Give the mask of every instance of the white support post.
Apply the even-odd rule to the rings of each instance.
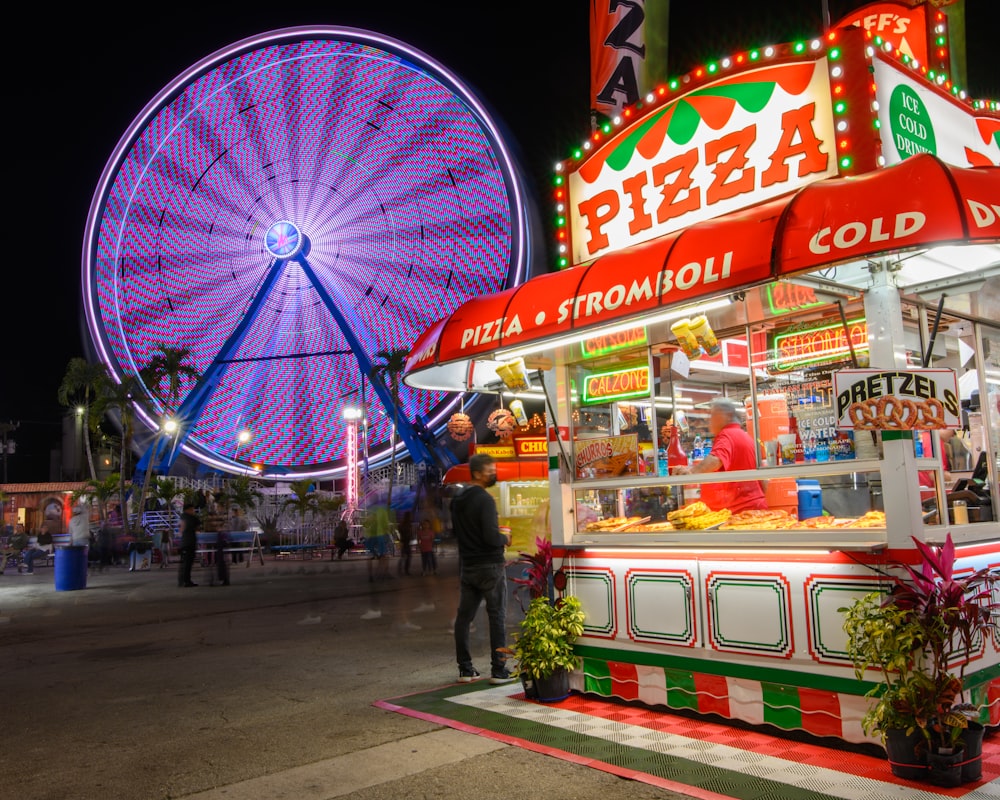
[[[924,530],[916,459],[912,437],[897,439],[882,439],[882,493],[887,519],[887,539],[890,548],[912,548],[911,533]],[[872,264],[872,285],[865,293],[864,304],[868,330],[870,361],[871,368],[885,370],[906,369],[907,365],[902,312],[898,289],[893,278],[894,264],[886,258]]]
[[[572,443],[567,440],[556,440],[568,430],[572,410],[569,383],[565,367],[557,366],[541,372],[547,395],[553,407],[546,409],[548,416],[548,431],[550,519],[552,541],[554,545],[571,544],[573,533],[576,529],[575,505],[570,485],[572,465]]]

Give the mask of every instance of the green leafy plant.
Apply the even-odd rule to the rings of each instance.
[[[866,734],[878,733],[884,741],[888,729],[902,729],[908,734],[919,729],[930,749],[954,748],[979,709],[961,701],[965,666],[979,640],[995,626],[996,605],[991,591],[999,576],[990,568],[955,576],[955,546],[949,533],[942,548],[931,547],[913,538],[920,560],[919,568],[898,562],[894,573],[880,571],[891,583],[888,591],[868,594],[843,610],[848,653],[861,680],[870,668],[881,671],[881,683],[867,693],[876,700],[861,721]],[[959,663],[959,675],[951,673],[950,664]]]
[[[575,654],[573,646],[578,637],[583,633],[585,616],[579,599],[573,596],[567,596],[553,602],[543,596],[532,600],[522,621],[513,646],[506,649],[517,660],[516,672],[534,680],[549,678],[559,668],[572,671],[580,665],[580,658]]]

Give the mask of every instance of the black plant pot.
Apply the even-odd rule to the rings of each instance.
[[[956,747],[955,752],[950,754],[937,752],[929,752],[927,756],[929,781],[936,786],[947,787],[956,787],[962,784],[962,773],[965,756],[964,748]]]
[[[964,744],[964,757],[961,770],[961,779],[962,783],[974,782],[982,778],[982,748],[985,729],[983,725],[974,721],[970,721],[962,737]]]
[[[888,729],[886,733],[885,745],[892,775],[911,780],[926,780],[928,771],[924,754],[924,738],[920,731],[916,730],[907,737],[904,729]]]
[[[542,702],[557,702],[566,698],[570,694],[569,685],[569,674],[567,670],[563,669],[557,669],[552,675],[546,678],[537,678],[535,681],[535,686],[537,693],[537,699]]]
[[[566,698],[569,694],[569,672],[564,669],[557,669],[552,675],[546,678],[534,678],[528,677],[522,673],[521,679],[526,699],[533,699],[543,702],[557,702]]]

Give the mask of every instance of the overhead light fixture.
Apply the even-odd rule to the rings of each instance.
[[[680,307],[673,307],[669,310],[638,319],[634,318],[612,325],[600,326],[560,336],[510,348],[501,348],[492,356],[497,359],[511,359],[578,343],[597,336],[610,335],[635,328],[640,325],[646,326],[712,311],[732,305],[730,299],[726,297],[702,303]]]

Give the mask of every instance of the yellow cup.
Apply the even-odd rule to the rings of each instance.
[[[528,425],[528,421],[525,410],[521,401],[516,398],[509,403],[509,409],[514,416],[518,425],[523,427]]]
[[[698,315],[690,321],[690,329],[699,345],[703,348],[708,355],[713,356],[718,355],[721,351],[721,347],[716,336],[705,315]]]
[[[691,361],[699,358],[702,354],[701,346],[689,326],[690,322],[687,318],[674,322],[671,326],[671,331],[677,339],[682,351]]]

